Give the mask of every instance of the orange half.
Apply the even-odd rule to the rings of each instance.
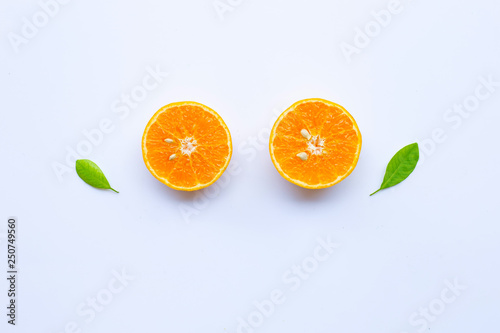
[[[269,148],[272,161],[278,172],[287,180],[301,187],[312,189],[326,188],[335,185],[344,179],[354,170],[360,155],[362,141],[359,129],[353,117],[341,105],[322,99],[315,98],[298,101],[281,114],[272,128],[270,139]]]
[[[195,102],[177,102],[165,106],[158,110],[149,121],[145,129],[142,140],[142,148],[143,158],[146,166],[153,176],[166,185],[176,190],[191,191],[207,187],[215,182],[222,174],[228,166],[232,152],[232,143],[229,130],[221,117],[212,109],[202,104]]]

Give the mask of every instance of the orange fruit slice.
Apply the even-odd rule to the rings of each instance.
[[[178,190],[191,191],[204,188],[214,183],[222,174],[228,166],[232,152],[232,143],[229,130],[221,117],[212,109],[202,104],[195,102],[177,102],[165,106],[158,110],[149,121],[145,129],[142,140],[142,151],[145,164],[154,177],[171,188]]]
[[[272,161],[278,172],[287,180],[301,187],[312,189],[326,188],[335,185],[344,179],[355,169],[360,153],[362,140],[360,131],[354,119],[342,106],[326,100],[315,98],[298,101],[286,110],[279,116],[272,129],[270,139],[269,148]]]

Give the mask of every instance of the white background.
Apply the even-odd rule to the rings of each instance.
[[[2,271],[6,271],[6,219],[12,215],[19,217],[19,289],[17,326],[6,325],[7,283],[1,278],[1,331],[60,333],[73,321],[79,328],[68,332],[238,332],[238,317],[248,321],[256,309],[254,302],[269,299],[272,290],[281,290],[286,298],[253,332],[419,332],[497,332],[500,307],[498,138],[500,86],[461,122],[446,120],[448,109],[473,97],[482,77],[500,81],[500,3],[492,0],[465,1],[461,0],[400,2],[400,12],[348,61],[340,49],[343,42],[353,45],[356,32],[375,21],[372,12],[387,9],[389,1],[315,0],[232,0],[232,10],[218,15],[212,0],[180,1],[73,1],[61,7],[36,33],[16,48],[9,40],[41,11],[38,1],[1,0],[1,42],[0,189],[0,240]],[[363,147],[357,168],[346,180],[330,189],[312,191],[299,188],[281,178],[272,164],[266,147],[270,125],[277,115],[295,101],[314,96],[341,103],[355,117],[363,135]],[[230,173],[210,188],[197,193],[179,193],[156,181],[143,164],[140,142],[144,126],[156,110],[167,103],[192,99],[214,108],[230,127],[234,149]],[[79,179],[71,166],[58,178],[53,165],[66,165],[67,149],[74,149],[86,139],[82,131],[95,129],[105,117],[115,126],[85,157],[97,162],[119,194],[92,188]],[[424,161],[404,183],[369,197],[381,182],[388,161],[399,148],[418,140]],[[114,112],[112,104],[141,85],[149,67],[169,73],[125,118]],[[294,264],[310,263],[319,239],[329,239],[340,244],[326,260],[318,264],[295,292],[284,278]],[[94,296],[105,297],[114,272],[123,270],[135,278],[91,319],[76,312],[78,307]],[[446,283],[455,281],[466,288],[447,305],[440,300],[442,293],[451,296]],[[432,320],[417,314],[431,306]],[[430,141],[436,129],[442,140]]]

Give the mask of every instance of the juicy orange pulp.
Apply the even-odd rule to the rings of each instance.
[[[343,180],[352,172],[356,165],[360,154],[362,140],[360,131],[354,119],[342,106],[323,99],[307,99],[299,101],[283,112],[277,120],[271,132],[270,143],[270,152],[273,163],[280,174],[289,181],[301,187],[315,189],[333,186]]]
[[[159,180],[173,189],[188,191],[197,190],[213,184],[222,174],[229,164],[232,152],[232,145],[230,133],[222,118],[214,111],[205,105],[195,102],[178,102],[164,106],[154,114],[146,126],[142,141],[142,149],[144,161],[150,172]]]

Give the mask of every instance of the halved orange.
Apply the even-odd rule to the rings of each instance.
[[[232,143],[229,130],[221,117],[212,109],[202,104],[190,101],[168,104],[157,111],[149,121],[145,129],[142,140],[142,151],[145,164],[154,177],[171,188],[178,190],[191,191],[204,188],[214,183],[222,174],[228,166],[232,152]]]
[[[287,180],[298,186],[311,189],[325,188],[335,185],[344,179],[354,170],[360,154],[362,141],[359,129],[354,119],[342,106],[323,99],[315,98],[298,101],[281,114],[273,126],[271,133],[269,147],[272,162],[280,174]]]

